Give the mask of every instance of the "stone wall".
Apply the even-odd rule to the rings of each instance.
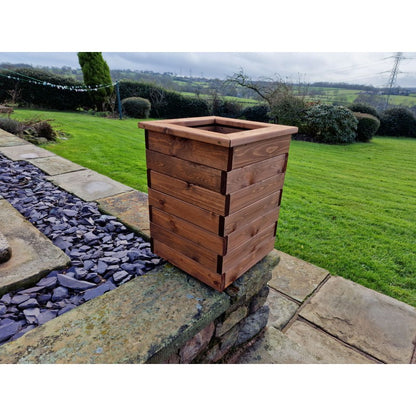
[[[242,349],[261,333],[268,320],[268,307],[264,305],[268,292],[267,282],[271,279],[273,270],[279,262],[278,253],[274,250],[249,270],[222,293],[214,290],[167,263],[142,276],[135,278],[114,290],[89,301],[66,313],[28,332],[21,337],[0,347],[0,364],[5,363],[219,363],[232,362]]]

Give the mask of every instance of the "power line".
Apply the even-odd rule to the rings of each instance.
[[[388,92],[386,101],[385,110],[388,108],[389,98],[390,100],[391,91],[393,87],[396,83],[397,77],[399,70],[400,61],[404,58],[402,52],[397,52],[394,58],[393,68],[392,68],[389,79],[387,84]]]

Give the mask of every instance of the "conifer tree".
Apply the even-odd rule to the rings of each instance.
[[[84,84],[88,86],[93,87],[100,85],[108,85],[112,83],[109,67],[103,57],[101,52],[79,52],[78,57],[79,63],[83,72]],[[110,99],[113,92],[113,88],[111,85],[110,87],[98,89],[97,91],[91,91],[90,94],[93,106],[104,111],[106,108],[110,109]]]

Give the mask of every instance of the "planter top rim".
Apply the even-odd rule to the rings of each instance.
[[[234,147],[266,139],[294,134],[298,131],[297,127],[244,120],[214,116],[208,116],[206,117],[201,117],[183,118],[140,122],[139,127],[147,130],[176,136],[226,147]],[[216,126],[228,129],[232,132],[227,132],[209,131],[207,128]]]

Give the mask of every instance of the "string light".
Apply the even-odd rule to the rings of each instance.
[[[19,76],[19,77],[12,75],[0,74],[2,77],[18,81],[27,82],[32,84],[46,86],[63,90],[67,90],[77,92],[82,92],[97,91],[101,89],[112,87],[116,85],[116,83],[106,84],[108,85],[101,84],[93,86],[80,85],[76,86],[72,86],[56,84],[51,83],[46,81],[42,81],[16,72],[8,69],[3,68],[3,69]],[[26,77],[24,78],[18,78],[20,77]]]

